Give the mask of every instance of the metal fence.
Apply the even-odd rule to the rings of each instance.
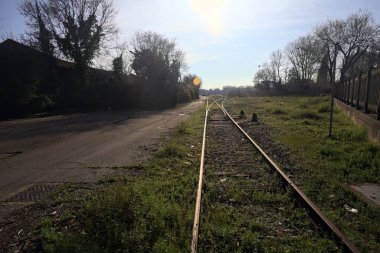
[[[336,98],[360,110],[364,110],[365,113],[373,112],[377,113],[377,120],[380,120],[380,68],[369,68],[366,73],[361,73],[354,77],[349,78],[345,81],[337,84],[336,94]]]

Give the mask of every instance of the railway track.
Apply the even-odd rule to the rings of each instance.
[[[288,252],[300,251],[317,252],[360,252],[346,237],[307,197],[287,176],[238,124],[223,107],[225,98],[211,99],[211,104],[207,103],[203,139],[199,179],[191,249],[192,252]]]

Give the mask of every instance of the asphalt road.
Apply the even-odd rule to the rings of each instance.
[[[82,182],[97,180],[100,176],[112,174],[114,166],[133,165],[146,161],[150,156],[149,148],[157,143],[162,135],[185,119],[193,112],[202,105],[203,101],[198,101],[187,105],[163,111],[152,112],[146,111],[113,112],[91,113],[48,117],[46,118],[28,119],[0,122],[0,201],[3,201],[34,184],[43,183]]]

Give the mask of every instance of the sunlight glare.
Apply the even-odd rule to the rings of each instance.
[[[207,22],[208,26],[208,28],[211,33],[216,35],[221,33],[222,31],[222,27],[221,12],[225,4],[225,0],[189,0],[189,2],[193,10],[198,14]]]

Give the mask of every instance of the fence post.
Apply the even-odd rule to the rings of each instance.
[[[355,81],[355,77],[354,77],[350,80],[352,80],[352,87],[351,94],[352,92],[351,97],[351,101],[350,105],[353,106],[354,106],[354,93]]]
[[[356,108],[359,109],[360,109],[360,94],[361,84],[362,72],[359,73],[358,88],[357,97]]]
[[[348,79],[347,82],[348,82],[347,93],[347,97],[346,104],[348,104],[349,106],[350,102],[350,97],[351,83],[351,79]]]
[[[343,83],[339,82],[338,87],[338,99],[341,100],[342,100],[342,84]]]
[[[345,96],[346,92],[345,94],[346,88],[346,83],[344,80],[342,83],[342,101],[345,102]]]
[[[341,100],[342,100],[340,95],[341,83],[339,82],[337,86],[336,92],[337,96],[338,99]]]
[[[366,89],[365,100],[364,111],[365,113],[369,113],[368,104],[369,100],[369,96],[370,86],[371,78],[372,66],[370,66],[368,70],[367,77]]]
[[[343,101],[346,102],[347,100],[347,86],[348,84],[346,79],[343,84],[344,84],[344,96],[343,94],[344,98]]]
[[[335,92],[336,92],[336,95],[337,99],[341,100],[340,99],[340,83],[338,83],[336,87],[337,88]]]

